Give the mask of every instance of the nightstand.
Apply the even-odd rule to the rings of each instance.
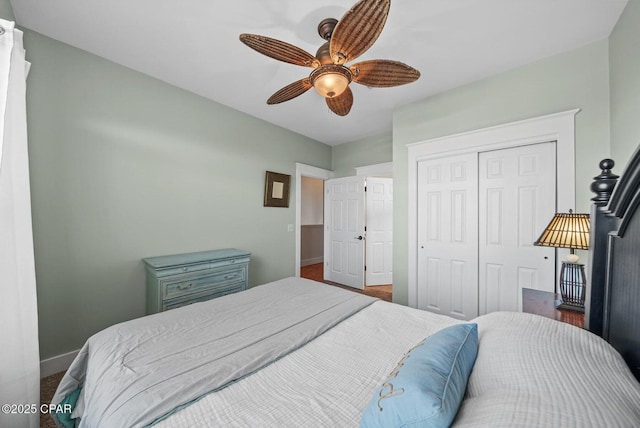
[[[583,313],[562,309],[555,308],[555,302],[559,297],[558,295],[550,292],[542,291],[533,289],[523,288],[522,292],[523,304],[523,312],[535,314],[570,324],[584,329],[584,315]]]
[[[236,249],[222,249],[210,251],[147,258],[143,259],[146,266],[147,278],[147,314],[160,312],[198,302],[204,301],[240,291],[246,290],[248,286],[248,267],[250,259],[250,252]]]

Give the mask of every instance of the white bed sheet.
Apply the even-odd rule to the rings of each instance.
[[[518,427],[606,428],[610,427],[631,428],[640,427],[640,385],[633,376],[620,355],[603,339],[585,330],[557,321],[526,313],[496,312],[477,318],[479,329],[479,345],[478,356],[469,380],[466,397],[454,422],[454,426],[461,427],[513,428]]]
[[[518,313],[493,313],[474,320],[479,326],[480,345],[478,357],[469,382],[467,396],[453,425],[462,427],[640,427],[640,387],[617,352],[601,339],[584,330],[535,315]],[[165,428],[210,427],[358,427],[362,412],[375,390],[388,375],[405,352],[425,337],[440,329],[461,322],[448,317],[380,301],[364,309],[303,347],[248,377],[220,391],[208,395],[156,425]]]

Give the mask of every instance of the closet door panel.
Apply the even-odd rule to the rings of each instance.
[[[421,161],[418,165],[418,291],[417,300],[419,308],[467,320],[477,316],[478,304],[478,268],[477,241],[478,237],[477,220],[477,154],[471,154]]]
[[[479,314],[495,311],[522,311],[522,288],[531,288],[553,292],[555,281],[555,252],[553,248],[534,247],[533,243],[555,213],[556,197],[555,142],[550,142],[513,148],[479,153]],[[497,266],[501,266],[499,276]]]

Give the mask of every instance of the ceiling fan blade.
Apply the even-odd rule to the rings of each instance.
[[[239,36],[241,42],[260,53],[275,59],[295,65],[305,66],[315,68],[321,64],[314,56],[300,48],[282,41],[264,36],[244,33]]]
[[[390,7],[390,0],[359,0],[339,21],[332,33],[330,41],[330,52],[332,60],[336,64],[341,64],[353,60],[362,54],[373,45],[382,31],[388,15]]]
[[[419,71],[401,62],[389,60],[370,60],[351,65],[349,68],[352,73],[352,81],[371,87],[392,87],[410,83],[418,79],[421,76]]]
[[[295,82],[294,82],[284,87],[275,93],[267,100],[267,104],[276,104],[284,102],[292,99],[304,93],[308,90],[313,87],[308,77]]]
[[[349,112],[352,106],[353,102],[353,96],[352,92],[348,86],[343,93],[335,97],[331,98],[326,98],[326,102],[331,111],[340,116],[346,116]]]

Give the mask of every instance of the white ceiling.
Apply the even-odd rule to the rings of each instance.
[[[369,88],[353,83],[354,104],[348,116],[340,117],[330,112],[321,97],[312,90],[288,102],[270,106],[266,104],[267,98],[281,87],[307,76],[311,69],[275,61],[246,47],[238,39],[239,33],[255,33],[286,41],[313,54],[324,41],[317,34],[317,24],[325,17],[340,18],[355,0],[126,0],[11,0],[18,25],[28,28],[264,120],[330,145],[335,145],[391,131],[393,109],[455,87],[600,40],[609,36],[628,0],[394,0],[384,30],[375,44],[357,61],[369,59],[390,59],[404,62],[421,71],[421,79],[408,85],[392,88]]]

